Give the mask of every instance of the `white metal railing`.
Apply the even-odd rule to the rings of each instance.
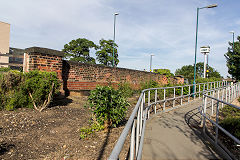
[[[219,125],[219,109],[223,108],[226,105],[238,109],[240,112],[240,107],[232,104],[230,104],[233,100],[240,96],[240,84],[239,82],[232,85],[225,86],[217,90],[213,90],[206,92],[203,96],[203,105],[199,107],[199,110],[203,118],[202,121],[203,129],[203,133],[208,140],[219,150],[220,150],[224,157],[224,158],[229,159],[240,159],[240,155],[237,155],[238,157],[231,152],[221,141],[219,138],[219,130],[222,132],[231,139],[232,139],[236,146],[240,147],[240,140],[231,134],[229,132]],[[208,131],[210,127],[206,127],[207,125],[206,120],[207,120],[215,127],[214,131]],[[209,95],[209,92],[212,92],[212,96]],[[207,100],[210,99],[210,101]],[[215,118],[212,117],[215,116]]]
[[[177,108],[183,104],[184,98],[188,103],[192,99],[200,99],[206,91],[218,89],[228,85],[228,81],[217,81],[219,82],[198,83],[200,84],[169,87],[153,88],[146,89],[142,91],[137,103],[120,136],[117,142],[108,159],[111,160],[115,160],[119,159],[119,156],[121,152],[126,139],[129,133],[130,133],[129,159],[131,160],[135,159],[140,160],[142,155],[142,151],[146,122],[147,119],[149,119],[151,113],[155,114],[161,112],[166,112],[171,110]],[[167,102],[171,102],[173,103],[167,106]],[[213,94],[213,91],[208,93]],[[176,104],[178,101],[179,105]],[[193,91],[194,88],[194,93]]]

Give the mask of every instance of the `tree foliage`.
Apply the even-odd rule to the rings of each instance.
[[[175,73],[175,75],[183,75],[185,79],[186,78],[190,80],[194,79],[194,65],[186,65],[182,67],[181,68],[176,70]],[[207,74],[207,78],[221,78],[221,76],[219,72],[217,70],[210,66],[207,66],[207,70],[208,70]],[[204,63],[202,62],[200,62],[196,64],[196,78],[201,78],[203,76],[204,70]]]
[[[228,73],[234,78],[237,80],[240,80],[240,36],[237,37],[238,41],[236,42],[234,42],[234,51],[232,48],[233,47],[233,43],[231,43],[229,42],[230,47],[228,47],[228,51],[225,55],[225,57],[227,61]]]
[[[172,77],[175,75],[172,73],[171,72],[169,69],[154,69],[153,72],[156,73],[163,75],[166,75],[166,77]]]
[[[103,65],[111,66],[113,61],[113,47],[114,49],[114,67],[115,65],[116,67],[119,62],[118,55],[117,44],[112,41],[114,40],[107,40],[101,39],[99,42],[100,46],[99,47],[99,51],[96,52],[97,60],[98,60],[100,64],[105,64]]]
[[[83,38],[79,38],[75,40],[73,40],[67,44],[64,45],[64,49],[61,51],[65,52],[65,53],[64,57],[73,61],[84,63],[89,63],[94,64],[96,63],[94,58],[92,56],[91,58],[89,53],[91,48],[93,48],[97,49],[97,45],[93,44],[95,43],[87,39]]]

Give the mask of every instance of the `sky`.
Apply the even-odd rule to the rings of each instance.
[[[152,69],[170,69],[173,74],[176,69],[180,68],[184,65],[193,65],[194,63],[196,24],[197,7],[204,7],[213,4],[218,4],[218,7],[209,9],[205,8],[199,11],[199,26],[198,39],[197,62],[204,62],[204,56],[200,52],[200,47],[208,45],[212,48],[209,55],[209,65],[216,69],[223,77],[229,76],[224,55],[229,47],[228,42],[232,42],[232,34],[228,31],[235,31],[235,42],[237,36],[240,35],[240,14],[239,10],[240,0],[140,0],[20,0],[0,0],[0,21],[6,22],[11,25],[10,32],[10,46],[16,48],[26,48],[35,46],[59,50],[62,50],[64,45],[77,38],[85,38],[99,44],[99,39],[113,39],[113,27],[114,13],[120,13],[116,18],[116,39],[115,41],[118,45],[119,63],[118,67],[140,70],[149,70],[150,66],[150,55],[154,54],[152,61]],[[91,51],[91,56],[95,57],[95,51]]]

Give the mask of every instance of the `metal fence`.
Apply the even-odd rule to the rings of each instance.
[[[203,129],[203,133],[208,140],[223,154],[224,158],[229,159],[240,159],[240,155],[235,155],[240,153],[239,146],[240,148],[240,140],[234,136],[225,129],[219,125],[219,117],[220,119],[219,110],[222,108],[226,105],[235,108],[240,111],[240,107],[236,106],[237,105],[230,104],[233,100],[240,96],[240,84],[239,82],[232,85],[229,85],[221,88],[217,90],[213,90],[206,92],[203,96],[203,105],[199,107],[199,110],[203,118],[202,121]],[[220,138],[219,133],[220,132],[222,132],[222,135],[227,136],[228,140],[232,140],[232,144],[234,144],[238,151],[238,153],[232,153],[230,149],[225,145],[223,143]],[[210,92],[212,93],[210,97]],[[226,139],[226,137],[223,138]],[[211,125],[208,124],[210,123]]]
[[[215,90],[221,88],[228,85],[228,81],[217,81],[219,82],[198,83],[200,84],[169,87],[155,88],[146,89],[142,91],[137,103],[120,136],[111,154],[108,159],[111,160],[115,160],[119,159],[119,156],[121,152],[126,139],[130,133],[130,139],[129,154],[127,158],[131,160],[135,159],[140,160],[142,156],[142,152],[144,137],[146,122],[149,118],[151,114],[156,114],[162,112],[166,112],[179,107],[185,102],[189,102],[192,100],[201,98],[205,92],[210,90],[210,94],[215,94],[211,90]]]

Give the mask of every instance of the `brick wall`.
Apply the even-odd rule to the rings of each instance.
[[[140,87],[140,83],[143,82],[148,81],[151,79],[158,82],[163,84],[167,84],[168,80],[165,76],[153,73],[122,68],[115,68],[98,65],[86,64],[68,61],[63,61],[63,74],[64,88],[68,88],[70,91],[83,90],[90,90],[94,89],[97,85],[107,85],[111,83],[113,85],[118,86],[116,85],[122,82],[128,82],[133,88],[137,89]]]
[[[23,69],[24,71],[37,70],[49,71],[53,72],[57,72],[57,75],[60,80],[62,80],[62,62],[63,52],[58,51],[50,49],[44,48],[34,47],[29,48],[25,49],[24,60]]]
[[[168,80],[166,76],[148,72],[116,67],[114,68],[101,65],[97,65],[78,63],[76,62],[66,61],[62,59],[64,54],[63,52],[45,48],[33,47],[25,49],[24,60],[24,68],[23,66],[24,71],[37,70],[50,71],[57,72],[58,77],[62,82],[62,88],[67,95],[72,91],[88,91],[94,89],[98,85],[106,85],[110,84],[114,86],[122,82],[128,82],[133,88],[138,89],[141,83],[151,80],[157,81],[159,83],[163,84],[167,84]]]

